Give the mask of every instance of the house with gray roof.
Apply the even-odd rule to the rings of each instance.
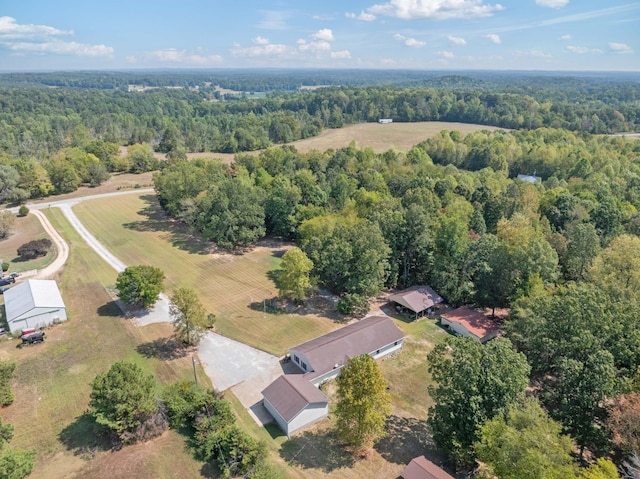
[[[420,456],[415,458],[406,466],[401,475],[401,479],[454,479],[452,476],[432,462],[425,458],[425,456]]]
[[[290,374],[280,376],[266,388],[262,391],[264,408],[271,414],[282,431],[288,435],[327,416],[328,412],[328,399],[326,395],[312,384],[300,374]]]
[[[390,318],[382,316],[371,316],[294,347],[290,349],[290,357],[293,362],[301,371],[306,379],[315,385],[319,385],[338,376],[342,367],[353,357],[363,354],[370,354],[373,358],[377,359],[402,349],[404,335]]]
[[[11,332],[21,331],[30,328],[37,328],[47,326],[67,319],[66,308],[56,282],[52,280],[39,280],[29,279],[5,291],[4,295],[6,319]]]

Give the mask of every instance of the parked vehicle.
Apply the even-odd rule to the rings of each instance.
[[[15,283],[15,278],[13,277],[7,277],[5,278],[0,278],[0,286],[4,286]]]
[[[35,328],[25,328],[21,333],[21,337],[30,334],[34,333],[38,330]]]
[[[34,344],[41,343],[45,340],[45,335],[44,331],[38,331],[27,334],[23,334],[21,337],[23,345],[29,345]]]
[[[13,272],[9,274],[8,277],[16,279],[14,278],[17,278],[19,275],[20,277],[20,274],[16,272]]]
[[[0,287],[0,294],[5,294],[3,293],[11,288],[5,287]]]

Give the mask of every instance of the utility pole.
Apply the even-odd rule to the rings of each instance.
[[[198,383],[196,365],[196,360],[193,354],[192,355],[192,360],[194,376],[195,384],[197,385]]]

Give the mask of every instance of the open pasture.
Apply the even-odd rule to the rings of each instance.
[[[208,310],[216,315],[216,329],[221,334],[279,356],[290,347],[340,326],[331,319],[314,315],[294,315],[269,312],[270,299],[277,296],[277,289],[272,278],[274,272],[279,266],[281,256],[287,248],[288,244],[263,242],[252,250],[242,254],[232,254],[214,250],[211,243],[201,241],[189,232],[184,225],[168,217],[162,210],[153,194],[123,196],[86,201],[74,207],[74,212],[87,228],[117,257],[127,265],[149,264],[160,268],[166,273],[165,289],[169,292],[179,287],[188,287],[196,289]]]

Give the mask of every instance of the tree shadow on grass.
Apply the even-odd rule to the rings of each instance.
[[[84,455],[91,457],[98,451],[111,450],[114,446],[113,439],[107,430],[95,422],[94,416],[86,412],[76,418],[74,422],[70,424],[59,433],[58,438],[75,456]]]
[[[147,358],[155,358],[166,361],[182,358],[186,356],[188,352],[182,343],[182,342],[173,337],[167,338],[159,338],[153,341],[141,344],[136,347],[137,352]]]
[[[328,474],[336,469],[352,467],[355,463],[355,459],[338,440],[337,436],[333,430],[327,430],[325,431],[312,432],[307,431],[290,439],[283,443],[280,452],[281,457],[290,464],[307,469],[319,469]]]
[[[122,311],[118,305],[116,301],[111,301],[97,308],[97,315],[105,317],[118,317],[122,315]]]
[[[442,453],[438,451],[432,440],[426,420],[420,420],[416,418],[391,415],[387,419],[385,427],[387,435],[377,443],[374,447],[379,454],[387,461],[391,463],[407,465],[413,458],[423,455],[436,464],[442,464],[446,458]]]
[[[216,248],[212,244],[199,238],[197,234],[192,233],[186,225],[170,217],[160,206],[155,195],[145,195],[140,198],[146,202],[146,206],[137,213],[147,219],[125,223],[123,226],[128,229],[141,232],[165,232],[168,240],[175,247],[193,254],[209,254]]]

